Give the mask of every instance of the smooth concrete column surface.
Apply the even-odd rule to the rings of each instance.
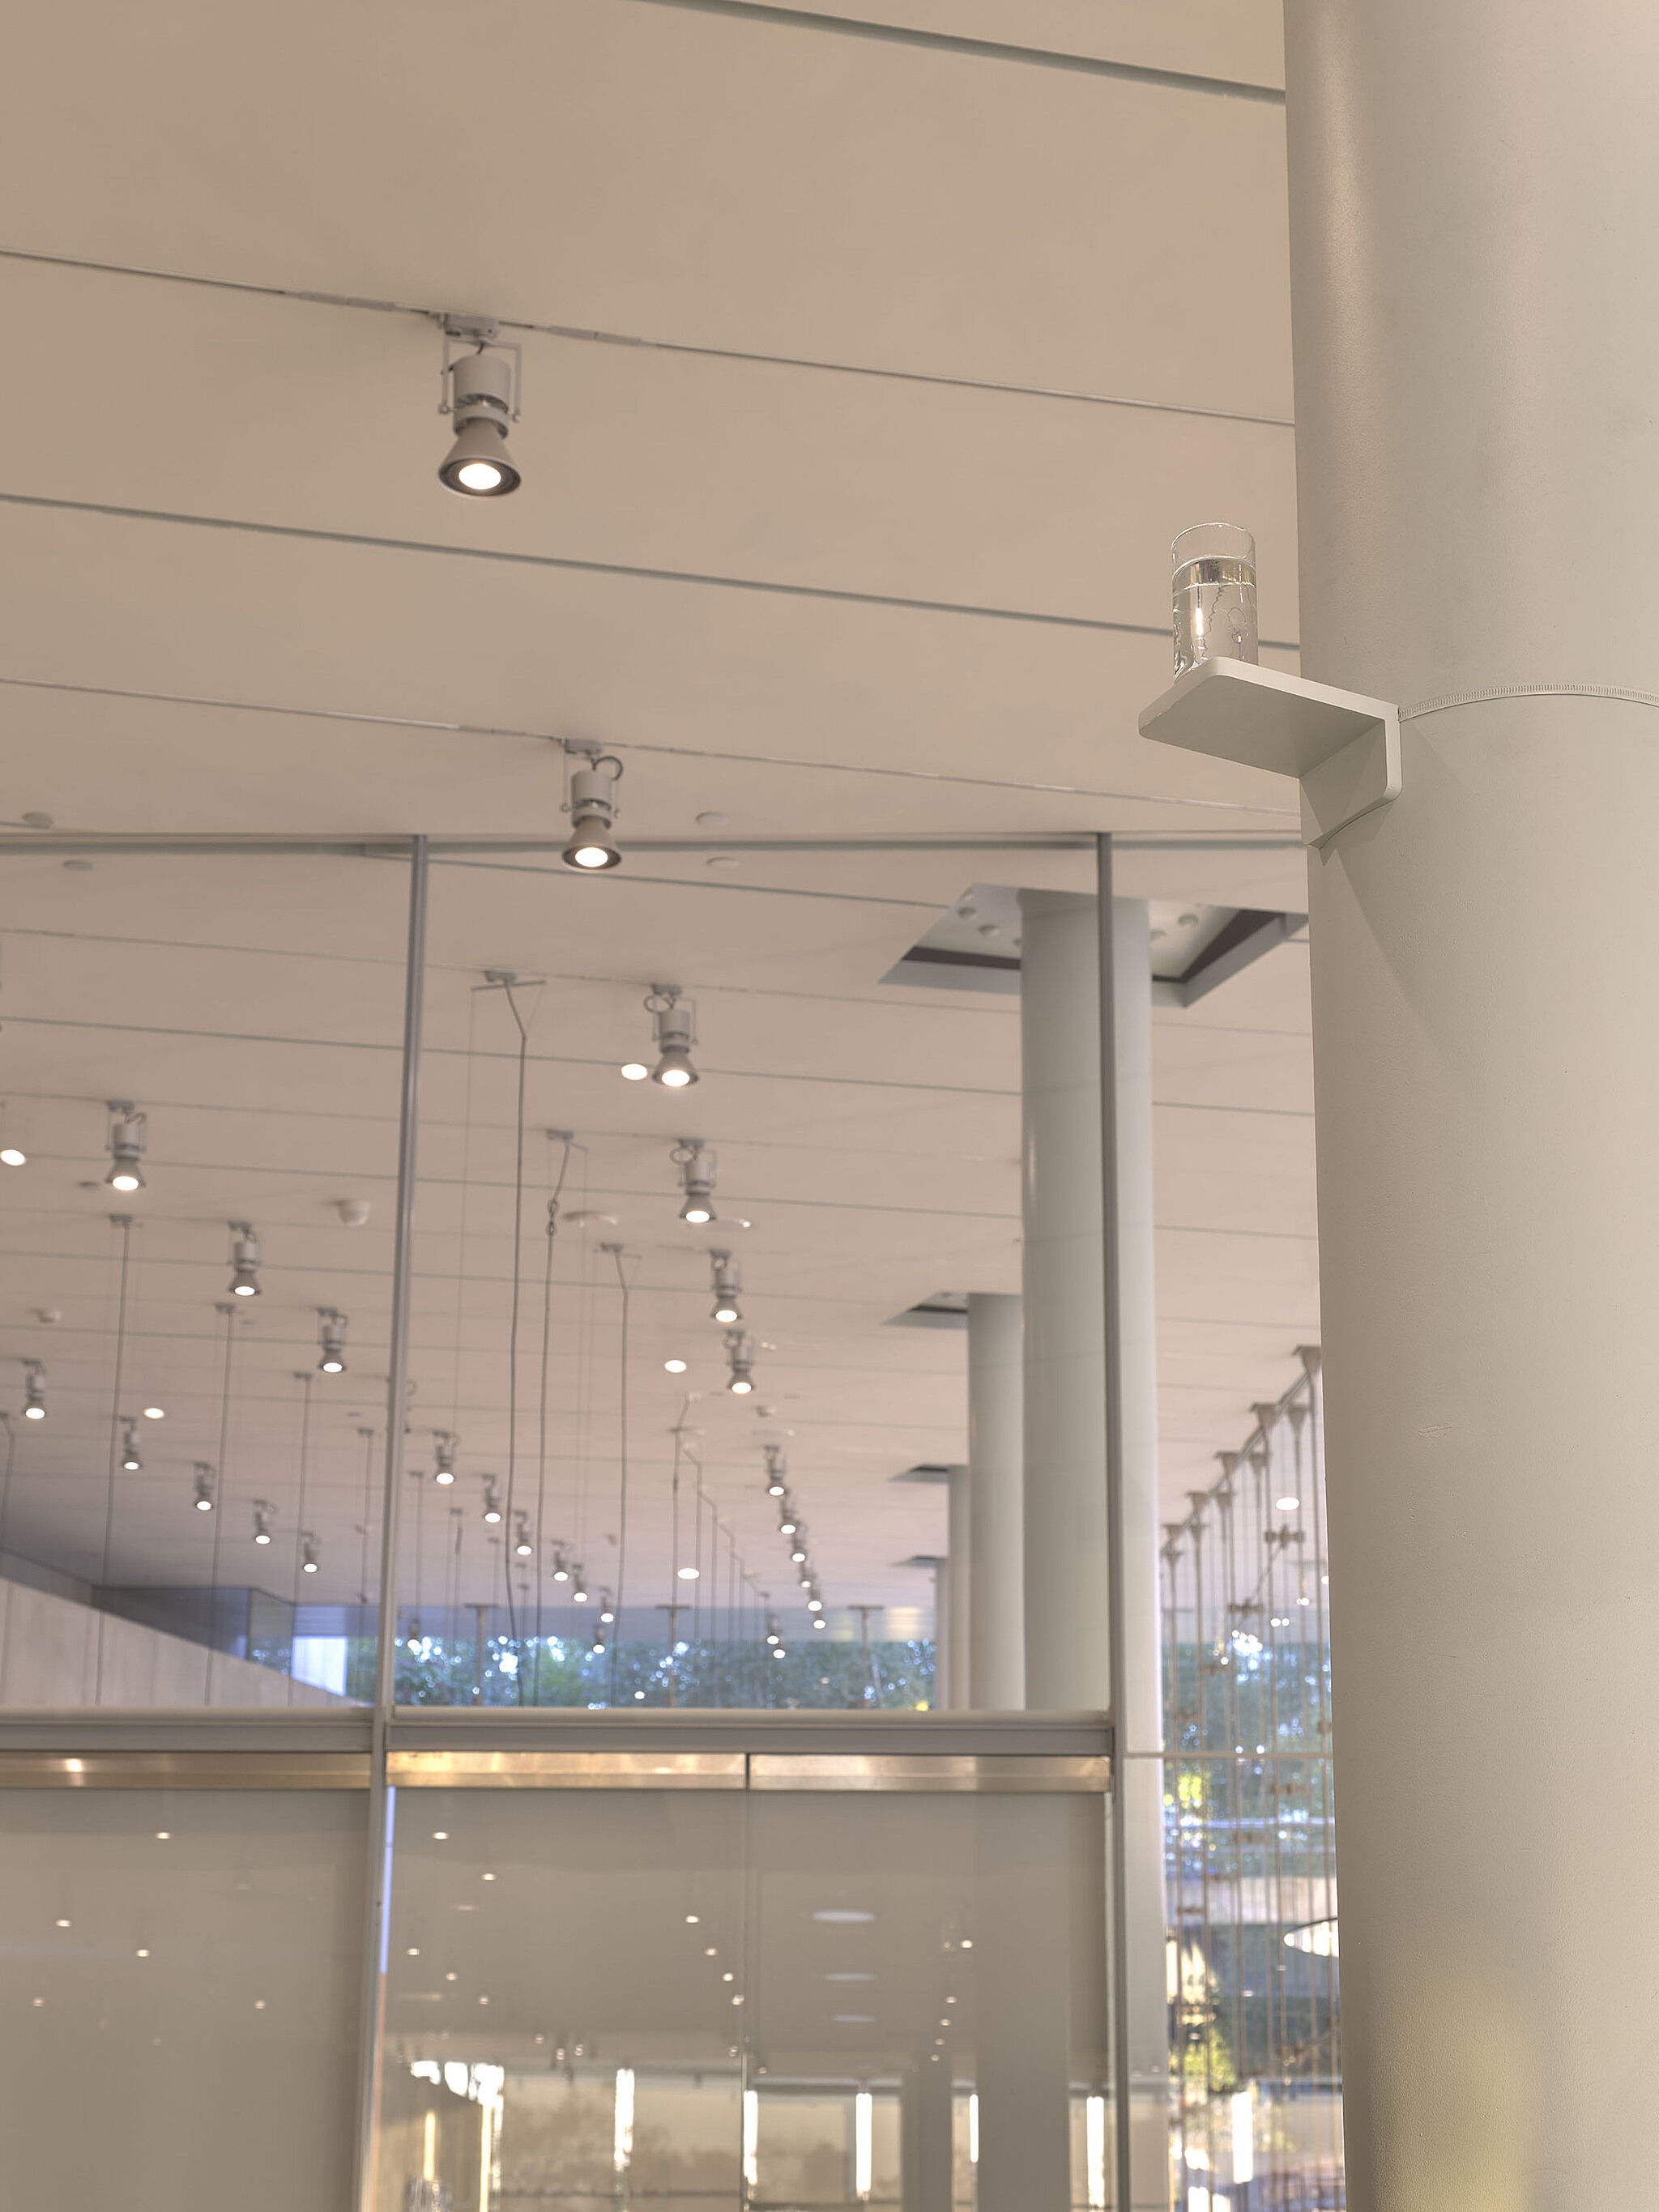
[[[949,1557],[942,1554],[933,1560],[934,1650],[934,1680],[932,1703],[934,1710],[949,1710],[952,1705],[955,1694],[951,1662],[951,1569]]]
[[[1652,2200],[1651,2082],[1659,2036],[1659,1761],[1651,1716],[1659,1540],[1652,1367],[1659,1323],[1659,1029],[1655,990],[1659,710],[1593,688],[1659,692],[1645,572],[1659,518],[1659,16],[1649,0],[1286,1],[1303,669],[1311,678],[1393,699],[1403,707],[1403,793],[1310,857],[1348,2172],[1353,2212],[1565,2212]],[[1531,694],[1412,711],[1451,695],[1528,688]]]
[[[1110,1702],[1108,1587],[1098,982],[1096,906],[1092,899],[1060,893],[1022,892],[1023,1281],[1024,1285],[1024,1540],[1025,1702],[1030,1709],[1104,1709]]]
[[[985,1797],[974,1801],[978,1866],[973,1984],[974,2040],[979,2103],[975,2212],[1070,2212],[1072,2199],[1070,2118],[1073,1881],[1067,1836],[1073,1808],[1063,1796]],[[1097,1970],[1098,1944],[1078,1944],[1083,1975]]]
[[[979,1710],[1019,1710],[1024,1704],[1023,1468],[1023,1303],[1018,1295],[974,1292],[968,1300],[969,1457],[972,1537],[966,1703]]]
[[[950,1704],[961,1710],[971,1705],[969,1659],[971,1611],[972,1516],[968,1468],[956,1465],[949,1472],[947,1498],[947,1547],[949,1577],[946,1612],[949,1652]]]

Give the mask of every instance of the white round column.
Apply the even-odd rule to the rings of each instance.
[[[972,1293],[968,1300],[969,1460],[971,1524],[966,1703],[979,1710],[1018,1710],[1024,1705],[1023,1468],[1023,1327],[1021,1298],[1012,1294]]]
[[[1659,710],[1597,687],[1659,693],[1647,574],[1659,525],[1659,18],[1647,0],[1289,1],[1286,9],[1304,672],[1397,702],[1403,708],[1403,793],[1310,857],[1348,2179],[1353,2212],[1562,2212],[1649,2200],[1654,2184],[1644,2125],[1659,2030],[1659,1768],[1650,1689],[1659,1603],[1659,1514],[1651,1376],[1659,1328],[1659,1015],[1655,990]]]

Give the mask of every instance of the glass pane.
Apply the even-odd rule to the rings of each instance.
[[[0,1474],[0,1703],[28,1705],[322,1705],[367,1694],[375,1623],[407,886],[405,866],[359,855],[158,854],[11,857],[0,890],[7,985],[8,1129],[25,1164],[3,1176],[0,1243],[17,1301],[0,1389],[7,1424]]]
[[[0,1790],[6,1881],[0,1887],[0,1946],[7,1962],[0,2013],[0,2154],[8,2203],[122,2207],[122,2212],[346,2212],[352,2159],[367,1799],[361,1793]]]

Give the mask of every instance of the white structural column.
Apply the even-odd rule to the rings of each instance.
[[[1018,1710],[1024,1705],[1023,1469],[1023,1305],[1018,1295],[974,1292],[968,1301],[969,1468],[971,1522],[967,1680],[963,1701],[979,1710]]]
[[[1128,1901],[1128,2057],[1135,2088],[1133,2203],[1138,2210],[1167,2202],[1167,2040],[1162,1837],[1161,1700],[1152,1138],[1150,934],[1145,902],[1114,899],[1111,906],[1118,1224],[1118,1334],[1123,1467],[1126,1680],[1111,1698],[1107,1550],[1105,1305],[1102,1166],[1099,915],[1093,898],[1023,893],[1024,1474],[1025,1705],[1031,1709],[1114,1706],[1122,1772],[1120,1801]]]
[[[948,1475],[947,1512],[948,1595],[946,1602],[946,1634],[949,1646],[948,1662],[949,1705],[960,1710],[971,1705],[969,1668],[969,1630],[972,1601],[973,1526],[969,1470],[965,1465],[952,1466]]]
[[[1652,1373],[1659,1320],[1659,1030],[1654,951],[1659,811],[1659,670],[1645,575],[1659,508],[1659,17],[1650,0],[1287,0],[1302,659],[1308,677],[1401,702],[1404,791],[1310,857],[1348,2173],[1353,2212],[1571,2212],[1652,2197],[1652,2154],[1644,2135],[1659,2031],[1659,1762],[1651,1717],[1659,1532]]]

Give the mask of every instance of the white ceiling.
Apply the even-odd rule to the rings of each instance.
[[[964,1451],[961,1335],[884,1326],[929,1291],[1018,1285],[1018,1001],[880,986],[879,976],[972,881],[1086,887],[1094,830],[1158,839],[1119,857],[1121,892],[1297,909],[1305,902],[1291,793],[1281,780],[1144,744],[1134,718],[1167,679],[1167,540],[1188,521],[1225,513],[1257,533],[1265,659],[1295,665],[1295,524],[1276,11],[1263,0],[894,0],[813,15],[678,0],[503,0],[483,17],[423,4],[242,15],[180,0],[162,22],[88,2],[17,25],[0,104],[6,465],[0,484],[0,666],[9,823],[44,811],[64,836],[368,838],[414,830],[480,843],[434,869],[412,1421],[461,1431],[464,1503],[506,1459],[516,1031],[485,967],[532,975],[519,1468],[534,1461],[548,1127],[582,1139],[565,1200],[618,1219],[559,1241],[550,1358],[549,1527],[615,1573],[617,1293],[597,1243],[620,1237],[635,1269],[629,1571],[643,1602],[668,1592],[669,1354],[687,1346],[708,1478],[763,1585],[786,1588],[757,1443],[784,1437],[830,1605],[924,1602],[926,1577],[896,1563],[942,1546],[942,1495],[892,1474]],[[225,1581],[252,1577],[246,1501],[277,1503],[281,1591],[292,1583],[300,1387],[321,1304],[351,1314],[352,1374],[318,1382],[307,1520],[325,1545],[312,1595],[356,1595],[365,1425],[384,1373],[405,882],[395,861],[343,854],[94,853],[90,869],[41,848],[0,868],[0,1084],[31,1165],[0,1183],[0,1360],[48,1359],[53,1417],[20,1443],[8,1543],[82,1575],[101,1573],[114,1316],[102,1101],[133,1097],[152,1117],[122,1395],[167,1405],[117,1504],[110,1571],[130,1580],[199,1579],[217,1521]],[[1176,1499],[1285,1384],[1317,1323],[1305,946],[1291,945],[1156,1029],[1159,1347],[1164,1482]],[[522,492],[470,504],[439,488],[438,310],[459,307],[523,324]],[[561,736],[599,738],[624,757],[625,868],[595,883],[558,866]],[[189,1462],[217,1459],[227,1219],[251,1218],[264,1236],[267,1294],[238,1338],[226,1514],[188,1511]],[[688,1099],[620,1082],[654,978],[696,994],[704,1080]],[[704,1248],[740,1251],[768,1421],[721,1395]],[[692,1232],[678,1222],[671,1145],[702,1135],[749,1231]],[[1239,95],[1160,82],[1158,72],[1237,81]],[[335,1200],[370,1200],[366,1229],[340,1226]]]

